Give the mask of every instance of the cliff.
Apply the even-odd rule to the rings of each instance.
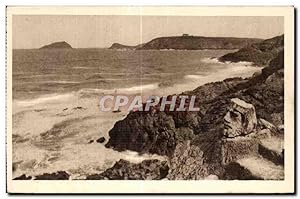
[[[64,41],[60,42],[58,42],[52,43],[48,45],[46,45],[40,48],[41,49],[72,49],[72,46],[66,42]]]
[[[213,49],[239,49],[245,46],[258,42],[262,41],[261,39],[245,38],[218,37],[212,37],[192,36],[175,36],[171,37],[164,37],[156,38],[147,43],[146,43],[141,47],[137,49],[144,49],[142,50],[151,49],[168,49],[189,50]]]
[[[283,50],[284,40],[284,35],[282,35],[269,39],[262,41],[264,42],[256,43],[252,44],[245,47],[236,52],[227,54],[219,58],[220,61],[227,61],[234,62],[245,61],[252,62],[257,65],[262,66],[267,66],[270,61],[271,60],[275,58],[279,51]]]

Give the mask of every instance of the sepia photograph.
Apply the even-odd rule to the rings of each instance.
[[[290,193],[294,192],[294,42],[294,7],[140,7],[136,6],[112,7],[11,7],[7,6],[7,180],[9,193],[204,193]]]

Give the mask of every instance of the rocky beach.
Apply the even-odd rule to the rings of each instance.
[[[115,92],[109,89],[89,92],[83,91],[66,94],[61,99],[50,98],[51,100],[31,105],[32,101],[20,100],[15,102],[13,143],[14,141],[14,180],[50,180],[63,180],[76,179],[99,180],[107,179],[116,180],[224,180],[244,179],[279,180],[284,179],[284,119],[283,113],[284,109],[284,62],[283,35],[267,40],[248,40],[246,46],[232,52],[223,53],[218,57],[202,58],[203,63],[208,62],[216,67],[209,76],[202,75],[185,74],[184,83],[170,82],[160,82],[157,87],[146,87],[146,89],[123,89],[123,93],[134,95],[141,92],[145,95],[178,95],[197,96],[196,105],[201,108],[199,112],[183,112],[161,111],[138,111],[129,113],[125,111],[103,113],[98,110],[98,93]],[[154,41],[136,48],[149,48]],[[58,44],[68,48],[73,48],[63,42]],[[32,124],[33,120],[37,122],[33,133]],[[228,67],[235,67],[236,71],[229,72]],[[128,48],[121,45],[114,45],[114,48]],[[90,78],[86,78],[89,84],[93,83]],[[105,84],[105,78],[98,84]],[[100,76],[94,78],[98,81]],[[122,90],[117,93],[122,95]]]

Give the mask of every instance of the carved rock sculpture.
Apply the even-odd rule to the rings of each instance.
[[[246,102],[242,100],[237,98],[233,98],[232,100],[231,98],[231,103],[228,111],[224,118],[224,131],[223,133],[225,137],[232,138],[239,136],[244,136],[256,131],[257,121],[255,109],[253,105]]]

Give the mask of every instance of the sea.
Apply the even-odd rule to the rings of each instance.
[[[99,137],[105,137],[106,143],[109,138],[108,132],[112,128],[116,121],[123,119],[127,113],[123,111],[116,113],[102,113],[98,107],[100,96],[111,94],[128,94],[132,95],[143,94],[160,96],[179,93],[196,88],[201,85],[210,82],[220,81],[230,77],[248,77],[262,69],[247,62],[232,63],[228,62],[224,63],[218,61],[217,58],[235,50],[122,50],[100,49],[40,49],[22,50],[13,50],[12,78],[13,118],[12,130],[13,152],[13,178],[23,174],[30,175],[36,175],[64,170],[70,174],[72,179],[84,179],[86,175],[98,173],[110,167],[121,158],[136,162],[149,158],[165,159],[166,157],[150,154],[140,154],[130,151],[119,152],[105,148],[104,144],[96,141]]]

